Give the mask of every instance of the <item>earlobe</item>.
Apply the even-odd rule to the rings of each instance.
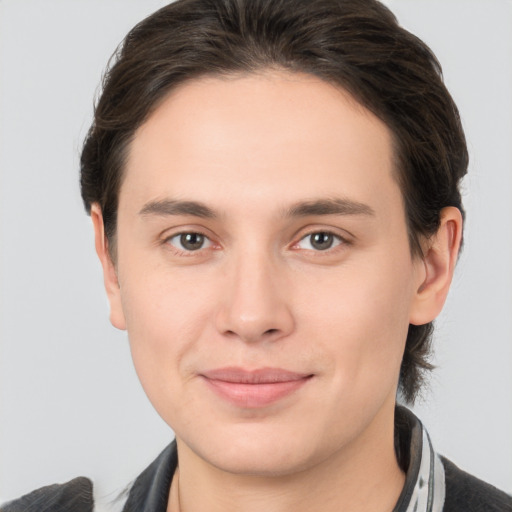
[[[439,229],[435,235],[428,241],[423,258],[419,263],[422,267],[410,314],[410,323],[416,325],[422,325],[430,322],[438,316],[442,309],[449,291],[458,255],[462,236],[462,216],[460,210],[454,207],[446,207],[441,212]]]
[[[108,242],[104,229],[103,217],[100,205],[96,203],[91,206],[91,218],[93,223],[95,238],[95,248],[103,270],[104,284],[110,306],[110,320],[113,326],[122,330],[126,330],[126,324],[122,306],[120,290],[116,269],[109,251]]]

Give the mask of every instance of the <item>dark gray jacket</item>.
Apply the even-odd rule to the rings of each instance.
[[[172,442],[137,478],[117,499],[110,503],[112,510],[119,510],[123,512],[166,512],[170,486],[177,464],[176,442]],[[442,466],[444,470],[444,501],[443,512],[512,512],[512,497],[490,485],[470,475],[445,458],[441,457]],[[63,484],[46,486],[0,507],[0,512],[95,512],[92,483],[88,478],[80,477]],[[413,501],[419,478],[421,484],[420,465],[422,452],[429,447],[422,447],[422,434],[424,430],[419,420],[409,411],[400,407],[397,411],[400,427],[397,449],[398,458],[406,474],[406,482],[393,512],[407,512],[417,508]]]

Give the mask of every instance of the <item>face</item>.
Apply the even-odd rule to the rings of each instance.
[[[343,91],[307,75],[274,73],[227,78],[207,78],[190,82],[173,91],[134,135],[121,188],[118,217],[116,280],[109,291],[114,325],[127,329],[135,367],[147,395],[160,415],[175,431],[179,445],[210,464],[227,471],[255,474],[287,474],[377,443],[380,436],[392,435],[392,417],[399,371],[409,323],[417,313],[418,291],[425,278],[425,262],[411,257],[401,194],[394,176],[391,134],[386,126]]]

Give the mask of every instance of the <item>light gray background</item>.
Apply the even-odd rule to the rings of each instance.
[[[108,57],[129,28],[141,18],[166,2],[157,0],[0,0],[0,478],[0,501],[20,495],[36,487],[82,475],[93,477],[104,494],[122,489],[171,439],[172,433],[151,408],[139,385],[131,365],[126,335],[110,327],[99,265],[95,258],[90,220],[83,212],[78,189],[78,153],[90,120],[93,95]],[[402,23],[429,43],[443,63],[446,80],[461,110],[471,153],[471,176],[464,185],[468,213],[465,250],[461,258],[448,304],[438,323],[436,361],[438,368],[431,379],[431,391],[415,409],[428,427],[438,450],[467,470],[512,493],[512,3],[507,0],[389,0]]]

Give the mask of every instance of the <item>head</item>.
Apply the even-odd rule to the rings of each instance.
[[[427,46],[398,25],[392,13],[380,3],[372,0],[324,1],[246,1],[189,0],[180,1],[163,8],[135,27],[125,39],[104,79],[103,92],[96,107],[94,121],[84,145],[81,163],[81,183],[83,199],[88,213],[93,203],[100,205],[111,254],[114,260],[116,256],[116,231],[119,194],[130,144],[136,131],[171,91],[182,83],[206,76],[225,76],[256,73],[266,69],[277,69],[312,75],[346,90],[358,102],[373,113],[387,125],[393,136],[395,178],[399,184],[404,202],[411,252],[415,256],[422,257],[421,239],[427,239],[438,230],[442,207],[453,206],[463,212],[459,184],[467,170],[468,156],[457,108],[443,83],[439,63]],[[428,361],[433,329],[431,323],[410,326],[400,376],[401,392],[407,401],[413,402],[421,387],[423,371],[432,368]]]
[[[296,125],[306,120],[322,131],[322,114],[333,129],[343,131],[327,113],[334,112],[355,123],[353,133],[374,133],[373,147],[382,144],[380,157],[389,164],[390,182],[380,184],[379,175],[369,176],[368,190],[385,189],[396,199],[402,213],[412,277],[428,266],[428,253],[443,223],[450,224],[450,215],[443,217],[449,207],[463,213],[459,184],[467,169],[467,149],[457,109],[442,80],[440,65],[426,45],[398,25],[391,11],[375,0],[178,0],[138,24],[126,37],[104,79],[103,90],[95,109],[94,121],[85,141],[81,161],[82,196],[88,212],[92,211],[101,222],[113,270],[121,273],[120,212],[126,187],[142,191],[150,175],[143,177],[144,151],[164,131],[191,135],[188,140],[160,141],[160,148],[176,148],[156,165],[159,169],[191,141],[201,135],[188,128],[196,120],[215,131],[215,105],[234,110],[256,118],[269,104],[284,105],[288,97],[300,107],[276,113],[275,125],[286,131],[280,115]],[[396,374],[402,395],[411,403],[420,391],[423,372],[431,367],[428,361],[433,315],[418,314],[395,331],[404,335]],[[235,186],[259,188],[252,178],[265,179],[265,168],[255,168],[252,176],[234,173],[231,160],[217,170],[219,191],[226,189],[225,201],[240,195]],[[268,174],[269,185],[291,189],[303,179],[286,170],[280,180],[272,173]],[[222,211],[197,211],[197,204],[180,205],[180,214],[212,219]],[[173,206],[159,203],[154,190],[151,204],[145,202],[143,216]],[[120,292],[118,308],[136,314]],[[248,154],[265,162],[269,155],[259,155],[257,147],[248,147]],[[334,96],[344,106],[337,110],[328,103]],[[217,234],[212,233],[210,252],[214,255]],[[340,158],[359,144],[353,139]],[[330,171],[322,190],[329,190],[328,179],[337,179]],[[312,118],[315,114],[306,105],[316,105],[320,118]],[[282,333],[295,321],[284,318]],[[170,244],[183,244],[185,240],[176,235]],[[275,286],[294,288],[286,279]],[[246,141],[253,140],[256,132],[248,130]],[[196,176],[195,187],[201,192],[201,178]],[[234,277],[226,272],[226,288]],[[323,140],[336,144],[341,142],[326,136]],[[306,198],[307,182],[299,192]],[[190,168],[186,178],[191,180],[195,172]],[[317,208],[329,210],[329,205],[315,204]],[[123,328],[126,319],[113,321]],[[281,332],[280,328],[269,327],[268,332]],[[144,337],[143,327],[134,336]],[[193,295],[183,300],[187,303],[194,300]],[[327,146],[319,159],[330,151]],[[226,142],[219,136],[219,147]],[[341,289],[340,300],[347,300]],[[294,246],[302,249],[301,241]]]

